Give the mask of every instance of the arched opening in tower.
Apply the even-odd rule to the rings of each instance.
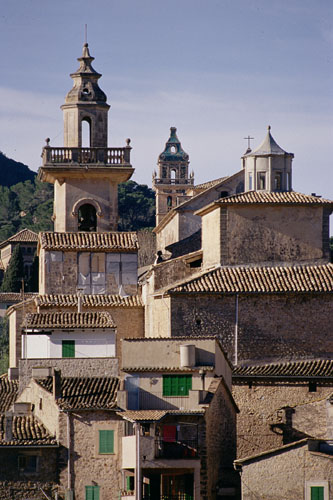
[[[79,208],[78,213],[78,230],[86,232],[95,232],[97,227],[97,221],[96,210],[94,206],[90,204],[84,204]]]
[[[91,146],[91,120],[88,118],[84,118],[81,123],[81,147],[86,148],[90,148]]]

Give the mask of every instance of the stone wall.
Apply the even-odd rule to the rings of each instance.
[[[57,485],[53,483],[48,480],[48,482],[36,481],[31,478],[29,481],[9,481],[11,480],[0,481],[0,500],[40,500],[45,497],[41,491],[41,488],[47,494],[50,499],[55,500],[60,498],[56,496],[58,489]]]
[[[262,382],[256,381],[242,382],[233,379],[233,396],[240,410],[237,419],[237,457],[242,458],[284,445],[307,436],[323,437],[326,432],[326,398],[333,392],[333,382],[329,385],[318,385],[316,392],[309,392],[309,383],[288,381],[284,382],[272,381]],[[314,414],[308,406],[322,406],[322,410]],[[285,412],[284,407],[290,407],[293,411],[292,415]],[[309,410],[304,409],[301,405],[307,405]]]
[[[257,294],[239,296],[238,355],[239,361],[252,360],[292,359],[293,358],[329,356],[333,356],[333,343],[331,322],[330,318],[333,317],[333,297],[329,294],[284,294],[276,295]],[[234,361],[235,301],[235,296],[200,294],[174,294],[171,299],[171,336],[188,336],[217,335],[228,355],[229,360]]]
[[[333,476],[332,459],[326,455],[316,454],[309,451],[306,443],[302,446],[293,448],[283,453],[277,453],[257,459],[243,465],[242,470],[242,500],[258,500],[258,498],[268,500],[292,500],[312,497],[303,495],[307,488],[308,482],[321,481],[326,481],[329,485],[329,499],[333,493]]]

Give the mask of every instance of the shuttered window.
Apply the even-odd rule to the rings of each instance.
[[[311,486],[311,500],[324,500],[324,487],[322,486]]]
[[[113,454],[114,452],[114,431],[112,430],[99,430],[99,453],[102,454]]]
[[[98,486],[86,486],[85,489],[85,500],[99,500],[100,496],[99,493],[100,487]]]
[[[163,396],[188,396],[189,392],[192,388],[192,375],[163,375]]]
[[[73,340],[63,340],[62,343],[62,357],[65,358],[75,358],[75,341]]]

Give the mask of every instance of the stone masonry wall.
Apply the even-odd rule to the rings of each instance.
[[[333,343],[331,321],[333,314],[333,296],[329,294],[301,294],[259,295],[239,295],[238,356],[239,361],[252,360],[264,360],[327,356],[333,356]],[[221,341],[224,349],[227,353],[229,360],[234,361],[235,301],[235,296],[199,294],[174,294],[171,300],[171,336],[217,335]]]
[[[306,443],[304,446],[292,449],[287,452],[265,457],[244,465],[242,469],[242,500],[256,500],[260,499],[271,500],[292,500],[305,498],[304,493],[306,485],[306,481],[329,481],[329,499],[333,493],[333,470],[331,457],[321,455],[309,452]]]
[[[275,382],[269,381],[265,382],[253,381],[252,383],[240,382],[234,379],[233,384],[233,396],[240,410],[237,419],[237,457],[241,458],[249,456],[287,444],[293,440],[301,439],[307,435],[318,437],[322,437],[322,428],[326,429],[326,413],[321,411],[321,418],[316,413],[316,419],[310,411],[306,416],[302,410],[298,411],[298,406],[313,402],[325,400],[333,391],[333,384],[325,386],[318,385],[316,392],[310,392],[308,383],[303,382]],[[286,425],[285,412],[281,409],[287,406],[293,408],[295,412],[289,426]]]

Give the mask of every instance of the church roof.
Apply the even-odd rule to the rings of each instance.
[[[57,442],[55,438],[50,435],[42,424],[37,418],[32,415],[14,415],[12,422],[12,438],[9,440],[5,440],[5,415],[0,415],[0,447],[3,446],[48,446],[53,445],[57,446]]]
[[[239,366],[235,367],[233,371],[233,378],[270,377],[296,377],[300,378],[315,377],[315,378],[322,377],[333,377],[333,359],[318,359],[316,360],[305,360],[277,363],[270,363],[257,365]]]
[[[194,190],[205,190],[215,186],[229,178],[229,176],[225,176],[214,180],[208,181],[194,186]]]
[[[115,328],[116,326],[110,313],[104,311],[100,312],[62,312],[40,313],[33,313],[27,314],[24,326],[29,329],[35,329],[50,328],[55,329],[60,328],[64,329],[71,328]]]
[[[108,252],[116,251],[123,252],[133,252],[138,250],[138,243],[137,234],[134,232],[110,232],[106,233],[88,232],[69,232],[65,233],[55,232],[41,232],[39,238],[39,242],[42,249],[49,250],[72,250],[76,251],[89,250],[102,250]]]
[[[123,297],[119,295],[113,295],[96,294],[92,295],[81,295],[81,303],[82,307],[120,307],[124,308],[131,307],[142,307],[143,303],[141,297],[137,295]],[[35,301],[37,306],[46,307],[77,307],[78,301],[78,296],[75,294],[53,294],[51,295],[38,295]]]
[[[65,410],[94,409],[117,409],[116,399],[119,386],[119,379],[114,377],[61,377],[61,397],[57,398],[56,402],[61,409]],[[35,380],[39,385],[52,394],[53,386],[53,377],[51,376],[44,379]]]
[[[196,278],[187,281],[169,289],[169,293],[271,293],[283,293],[287,292],[298,293],[309,292],[324,293],[333,292],[333,264],[326,264],[322,265],[310,265],[263,267],[247,267],[243,266],[231,267],[223,266],[208,272]]]
[[[265,138],[258,148],[244,155],[248,157],[251,156],[260,156],[275,155],[273,156],[280,155],[288,155],[295,156],[291,153],[288,153],[281,148],[276,142],[272,136],[270,132],[271,127],[269,125],[268,129],[267,134]]]
[[[16,243],[25,242],[30,243],[37,242],[38,240],[38,234],[26,228],[25,228],[12,236],[6,240],[0,243],[0,248],[2,248],[10,243]]]
[[[179,140],[176,134],[176,127],[170,127],[170,137],[166,143],[164,151],[159,155],[159,160],[166,161],[187,161],[189,157],[187,153],[183,149]]]

